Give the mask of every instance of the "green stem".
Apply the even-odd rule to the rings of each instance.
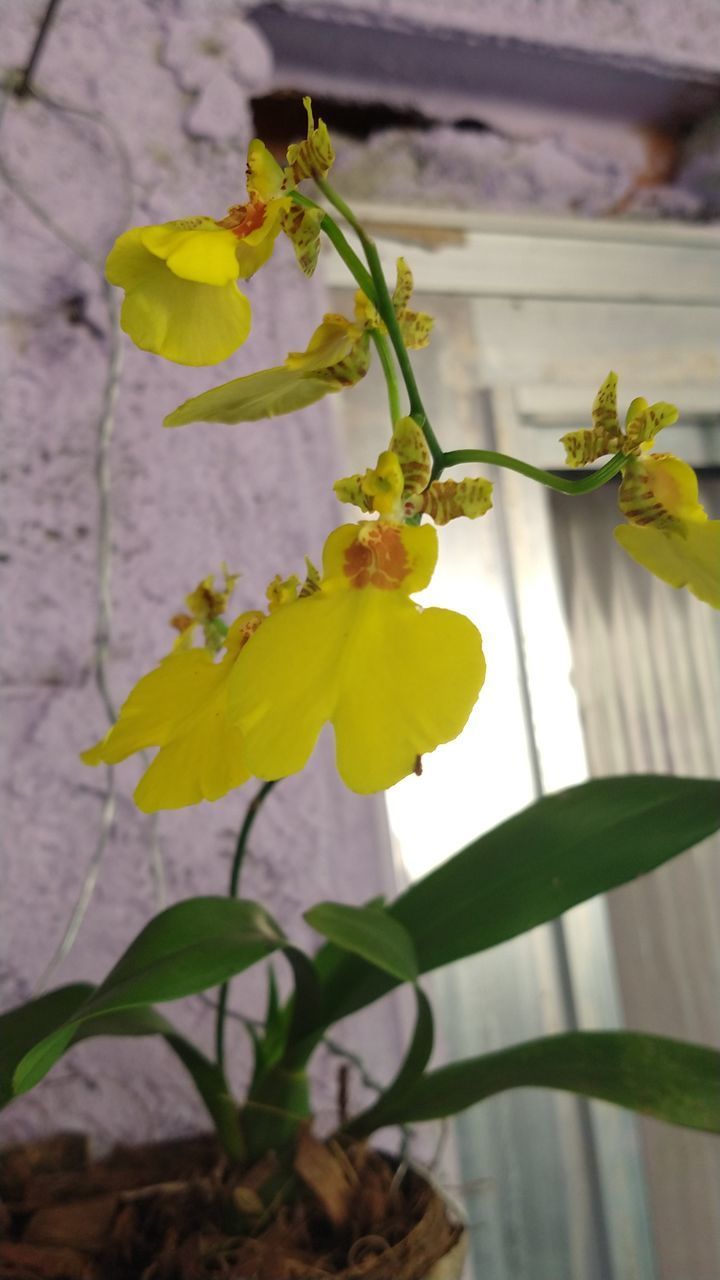
[[[385,336],[378,329],[372,329],[371,336],[378,354],[386,382],[391,423],[393,427],[401,416],[400,395],[396,371],[389,345]]]
[[[434,432],[425,409],[395,311],[376,247],[372,241],[364,236],[363,243],[378,297],[378,310],[387,327],[389,337],[394,349],[410,402],[410,414],[422,430],[433,459],[434,471],[438,474],[442,467],[443,450]]]
[[[368,235],[350,207],[323,177],[315,176],[316,185],[352,228],[360,240],[370,268],[370,276],[333,218],[325,212],[320,227],[332,242],[358,284],[378,311],[387,328],[409,398],[411,415],[422,429],[433,459],[432,479],[438,478],[444,469],[465,462],[478,462],[490,464],[514,471],[559,492],[574,495],[590,492],[601,487],[618,473],[627,460],[624,454],[617,454],[591,475],[577,480],[568,480],[508,455],[491,450],[469,449],[443,451],[428,419],[402,335],[375,243]],[[393,422],[400,416],[395,371],[383,336],[374,330],[373,335],[386,378]],[[293,198],[306,207],[320,209],[315,201],[294,191]]]
[[[250,833],[265,799],[276,784],[274,780],[264,783],[249,805],[239,833],[232,864],[228,895],[231,899],[237,897],[240,875]],[[221,1070],[224,1070],[225,1044],[225,1030],[227,1011],[227,1003],[230,984],[228,980],[220,987],[216,1019],[216,1061]]]
[[[389,337],[394,349],[410,402],[410,414],[422,429],[433,459],[433,476],[440,475],[442,468],[443,450],[428,419],[396,314],[375,243],[343,199],[325,179],[316,175],[314,180],[327,199],[338,211],[358,235],[367,259],[373,284],[377,295],[375,304],[387,328]]]
[[[322,175],[313,175],[313,180],[329,202],[334,206],[356,233],[365,247],[365,243],[368,238],[366,232],[351,208],[340,195]]]
[[[377,310],[378,300],[376,290],[372,279],[361,260],[351,247],[339,226],[329,214],[324,212],[320,226],[331,241],[363,292]],[[371,330],[371,336],[377,349],[387,386],[391,420],[393,424],[401,417],[399,394],[396,372],[385,335],[376,330]],[[321,210],[320,206],[309,198],[295,191],[292,198],[305,207]]]
[[[508,455],[490,450],[472,449],[460,449],[444,453],[442,467],[449,467],[468,462],[479,462],[497,466],[514,471],[559,492],[574,495],[590,492],[601,487],[618,473],[627,460],[624,454],[616,454],[602,467],[588,476],[575,480],[565,479]]]

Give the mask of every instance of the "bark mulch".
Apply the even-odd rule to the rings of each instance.
[[[6,1150],[0,1157],[0,1280],[327,1280],[421,1280],[460,1238],[463,1229],[449,1218],[444,1202],[421,1176],[410,1169],[398,1171],[389,1160],[361,1144],[345,1150],[336,1144],[323,1145],[306,1132],[298,1144],[292,1177],[295,1195],[287,1197],[288,1184],[270,1156],[243,1174],[229,1168],[212,1136],[115,1149],[106,1159],[93,1161],[85,1137],[72,1133]],[[274,1177],[278,1192],[271,1215],[257,1193]]]

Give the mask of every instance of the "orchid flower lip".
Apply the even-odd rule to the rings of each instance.
[[[258,777],[270,780],[301,770],[312,752],[324,723],[331,722],[335,732],[338,771],[348,787],[361,793],[385,789],[416,770],[417,759],[460,733],[482,686],[485,668],[480,636],[473,624],[461,615],[442,609],[421,609],[410,596],[428,585],[437,559],[437,533],[431,525],[409,527],[384,520],[339,526],[326,541],[320,587],[312,596],[284,605],[265,622],[241,654],[231,678],[229,714],[244,736],[248,766]]]

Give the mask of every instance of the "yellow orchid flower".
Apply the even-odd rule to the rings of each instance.
[[[677,421],[679,414],[677,407],[666,402],[657,402],[651,405],[642,397],[634,398],[627,411],[624,430],[620,425],[617,407],[617,374],[610,372],[600,388],[592,407],[592,428],[568,432],[560,438],[566,449],[566,465],[573,467],[584,467],[606,455],[621,452],[631,456],[650,446],[659,431]]]
[[[484,680],[485,665],[480,634],[467,617],[441,608],[421,609],[410,596],[428,585],[437,559],[437,534],[432,526],[408,527],[381,521],[340,526],[328,538],[323,553],[323,574],[319,589],[274,611],[241,654],[231,673],[228,714],[242,735],[248,768],[261,779],[276,779],[304,768],[324,723],[330,720],[335,730],[338,772],[351,789],[365,794],[386,788],[417,769],[419,757],[457,736],[466,723]]]
[[[383,517],[399,521],[424,514],[429,515],[438,526],[462,516],[473,519],[485,514],[492,507],[492,483],[483,478],[465,478],[459,482],[454,480],[429,482],[432,472],[432,459],[421,428],[410,416],[396,422],[388,451],[381,453],[375,468],[368,469],[363,477],[358,474],[336,481],[334,490],[339,501],[357,506],[364,512],[377,512]]]
[[[235,379],[190,398],[165,417],[163,426],[176,427],[199,421],[234,424],[277,416],[305,408],[330,394],[352,387],[367,373],[370,363],[370,330],[384,328],[381,318],[362,292],[357,291],[354,320],[335,313],[326,314],[312,335],[305,350],[289,352],[283,364]],[[427,346],[433,321],[429,315],[409,311],[407,305],[412,288],[412,275],[403,260],[398,259],[398,281],[393,299],[407,347]],[[294,247],[301,265],[306,251],[312,256],[312,250],[299,233]],[[300,206],[295,206],[280,219],[285,231],[292,225]]]
[[[420,349],[428,346],[435,319],[430,314],[411,310],[409,304],[414,285],[412,272],[405,258],[399,257],[396,263],[396,284],[392,296],[392,303],[405,345],[410,349]],[[355,298],[355,316],[357,323],[387,333],[386,327],[377,310],[362,291],[357,291]]]
[[[249,144],[246,169],[248,201],[244,203],[231,206],[227,215],[218,225],[232,234],[235,240],[235,252],[241,278],[249,278],[270,258],[281,227],[282,213],[288,209],[291,202],[286,189],[286,174],[259,138]]]
[[[307,178],[326,177],[328,172],[334,161],[334,151],[327,127],[320,118],[315,126],[310,96],[304,96],[303,103],[307,116],[307,136],[303,142],[292,144],[287,149],[288,175],[294,184]]]
[[[617,411],[617,375],[610,373],[598,392],[592,410],[593,428],[571,432],[561,437],[566,449],[566,463],[571,466],[584,466],[609,453],[625,453],[618,504],[630,523],[616,528],[615,539],[633,559],[668,584],[678,588],[685,586],[700,599],[720,609],[720,521],[709,520],[698,498],[698,480],[690,465],[670,454],[647,454],[658,432],[678,420],[677,406],[661,401],[651,405],[642,397],[634,398],[627,411],[624,429],[620,427]]]
[[[185,602],[189,613],[177,613],[171,620],[171,625],[180,633],[175,644],[175,649],[192,647],[195,631],[199,626],[203,629],[205,646],[214,653],[223,647],[228,628],[221,617],[227,608],[239,574],[230,574],[223,563],[224,587],[216,589],[213,574],[208,575],[186,598]]]
[[[114,764],[147,747],[160,748],[133,794],[136,804],[143,812],[181,808],[204,800],[215,801],[250,778],[241,730],[227,719],[226,713],[230,676],[243,649],[264,618],[261,613],[249,612],[235,620],[225,638],[225,654],[218,662],[207,648],[180,649],[169,654],[158,667],[139,681],[121,708],[116,722],[101,741],[81,755],[87,765]]]
[[[236,237],[209,217],[193,217],[160,225],[133,228],[119,236],[105,263],[107,281],[126,290],[121,312],[121,327],[137,346],[177,363],[196,366],[219,363],[229,357],[248,337],[251,325],[250,303],[236,286],[241,271],[236,254]]]
[[[188,399],[163,420],[164,427],[177,427],[200,421],[234,424],[277,416],[304,408],[327,395],[348,388],[365,376],[370,364],[369,333],[342,315],[327,314],[313,334],[305,352],[289,352],[283,364],[235,379]]]
[[[310,276],[317,262],[322,211],[302,208],[292,200],[292,188],[299,179],[292,166],[284,171],[259,138],[249,144],[247,163],[247,202],[232,206],[223,220],[200,216],[130,229],[118,238],[106,261],[107,281],[126,290],[121,313],[121,327],[138,346],[177,363],[198,366],[223,362],[248,338],[251,324],[250,303],[237,287],[237,279],[250,277],[269,259],[281,229],[291,238],[300,267]],[[308,141],[295,147],[319,148],[310,110]]]
[[[320,574],[310,558],[305,556],[306,574],[303,582],[294,574],[284,580],[279,573],[274,577],[268,585],[266,591],[266,597],[268,604],[268,613],[272,614],[285,605],[299,598],[304,598],[312,594],[320,588]]]
[[[360,482],[361,493],[367,508],[375,511],[387,518],[395,518],[399,523],[398,507],[402,512],[402,500],[404,488],[404,476],[398,455],[391,450],[386,450],[379,455],[376,467],[368,470]]]
[[[637,562],[673,587],[687,587],[697,598],[720,609],[720,520],[710,520],[699,501],[697,475],[687,463],[669,454],[652,454],[631,459],[625,468],[619,495],[619,507],[630,523],[615,528],[615,537],[626,552]]]

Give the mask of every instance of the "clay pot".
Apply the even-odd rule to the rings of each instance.
[[[468,1237],[467,1230],[463,1230],[462,1236],[446,1255],[436,1263],[428,1274],[425,1280],[460,1280],[468,1250]]]

